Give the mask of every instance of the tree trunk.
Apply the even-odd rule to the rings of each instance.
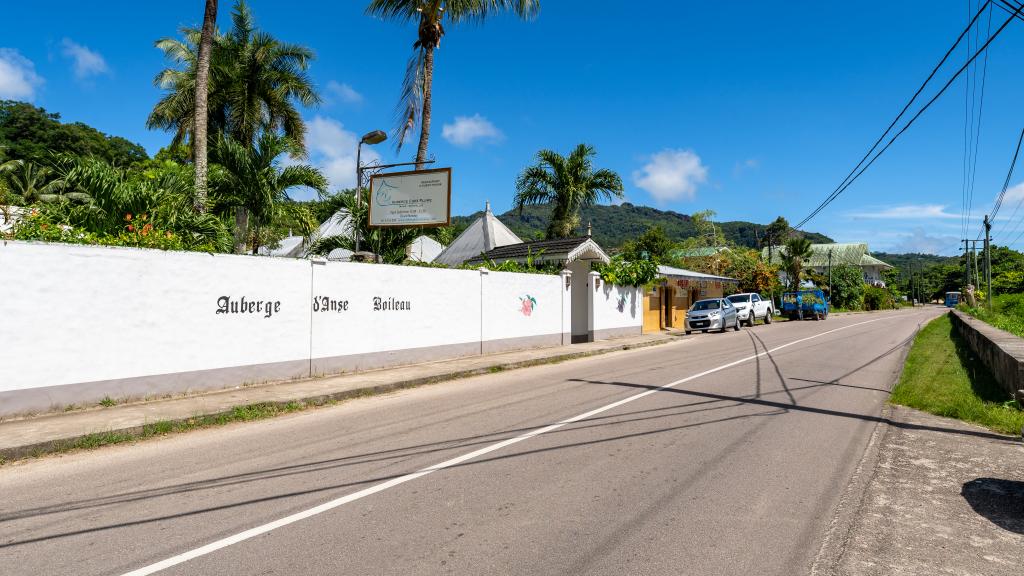
[[[206,0],[204,18],[198,56],[195,95],[194,127],[193,142],[193,153],[195,173],[195,193],[193,205],[197,212],[202,213],[206,212],[207,192],[207,175],[208,171],[207,148],[209,70],[217,8],[217,0]]]
[[[234,252],[237,254],[244,254],[246,251],[248,236],[248,232],[249,212],[247,208],[239,206],[235,208],[235,248]]]
[[[416,159],[416,170],[422,170],[424,162],[427,158],[428,145],[430,133],[431,114],[432,106],[432,76],[433,70],[434,48],[433,44],[425,46],[424,65],[423,108],[422,110],[420,136]]]

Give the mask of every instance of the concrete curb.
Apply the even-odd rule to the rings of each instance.
[[[416,378],[408,378],[387,383],[368,386],[331,393],[299,396],[287,399],[240,404],[228,409],[194,414],[187,418],[170,418],[156,421],[163,423],[184,423],[197,417],[215,417],[231,414],[235,408],[255,405],[283,407],[290,404],[299,403],[307,407],[315,407],[338,401],[390,392],[410,388],[494,373],[562,362],[629,350],[641,349],[679,341],[677,336],[669,335],[662,339],[628,343],[592,350],[565,353],[533,359],[510,362],[501,362],[485,366]],[[137,438],[107,445],[139,440],[147,427],[154,423],[111,429],[47,440],[30,444],[0,448],[0,464],[65,451],[73,448],[75,443],[96,434],[120,434]]]

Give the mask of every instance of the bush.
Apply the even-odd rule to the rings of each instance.
[[[845,309],[861,309],[863,305],[865,290],[863,275],[859,267],[844,264],[832,267],[831,292],[830,296],[832,306]]]
[[[604,282],[624,286],[647,286],[659,278],[657,263],[649,260],[640,260],[628,261],[620,256],[615,256],[608,265],[601,265],[596,268]]]
[[[887,289],[869,285],[865,285],[864,292],[864,308],[867,310],[875,310],[892,309],[896,307],[891,293]]]
[[[78,244],[90,244],[110,246],[119,246],[173,250],[215,251],[214,246],[204,243],[186,246],[181,237],[168,230],[161,230],[154,227],[145,214],[136,218],[126,215],[124,228],[117,234],[98,234],[81,230],[64,223],[56,222],[44,213],[34,209],[14,227],[12,238],[18,240],[56,242]]]

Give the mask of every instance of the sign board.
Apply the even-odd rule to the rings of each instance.
[[[442,168],[374,175],[371,179],[369,201],[369,227],[429,227],[446,226],[450,224],[451,168]]]

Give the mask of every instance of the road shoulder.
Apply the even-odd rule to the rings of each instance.
[[[814,576],[851,575],[862,576],[915,574],[1018,575],[1024,562],[1024,444],[1017,438],[996,434],[977,426],[899,406],[888,406],[884,421],[875,431],[866,454],[836,516],[812,570]]]

